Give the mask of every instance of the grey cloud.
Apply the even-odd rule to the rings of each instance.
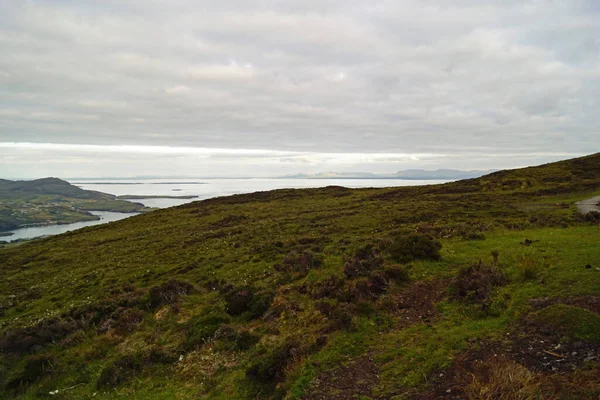
[[[133,144],[281,150],[330,153],[358,152],[413,153],[466,153],[466,148],[491,149],[507,155],[526,149],[544,152],[588,153],[598,144],[594,131],[600,124],[597,111],[600,88],[600,11],[594,1],[391,1],[330,1],[200,2],[188,0],[66,1],[2,2],[0,11],[0,109],[0,141],[94,144]]]

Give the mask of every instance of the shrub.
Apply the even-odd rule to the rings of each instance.
[[[241,314],[246,311],[249,310],[251,301],[253,296],[252,289],[247,287],[241,288],[233,289],[228,293],[226,294],[225,299],[227,307],[227,312],[231,315],[237,315]]]
[[[439,242],[426,236],[418,235],[409,235],[411,236],[401,237],[395,240],[391,245],[389,249],[391,258],[397,262],[408,262],[415,259],[432,260],[439,260],[441,257],[439,252],[443,246]]]
[[[251,287],[244,287],[233,289],[225,295],[225,299],[227,308],[227,313],[234,316],[240,315],[247,312],[247,317],[251,319],[260,317],[267,311],[271,304],[274,297],[273,292],[266,290],[258,291]]]
[[[383,264],[384,260],[378,249],[373,244],[369,244],[357,249],[354,256],[345,263],[344,268],[344,273],[347,278],[355,278],[355,277],[368,275],[370,271],[380,268]]]
[[[385,268],[383,272],[388,281],[392,281],[396,283],[407,283],[411,280],[407,270],[401,266],[397,265],[392,265]]]
[[[301,345],[296,339],[287,339],[281,344],[272,348],[262,348],[262,354],[257,355],[251,365],[247,368],[246,373],[247,377],[262,383],[273,383],[281,380],[284,376],[284,372],[286,367],[290,362],[294,355],[298,354]]]
[[[109,331],[113,331],[118,334],[122,335],[133,332],[142,321],[145,315],[145,312],[136,308],[126,308],[120,307],[111,314],[110,318],[103,323],[98,330],[99,333],[105,333]]]
[[[347,305],[341,305],[333,309],[329,317],[330,321],[330,326],[332,330],[352,330],[354,327],[354,321],[351,306]]]
[[[28,385],[40,379],[52,371],[54,358],[50,355],[42,354],[40,355],[30,356],[26,361],[23,370],[15,377],[8,382],[6,386],[7,389],[12,390]]]
[[[133,355],[125,355],[110,363],[102,370],[97,382],[97,389],[111,388],[115,387],[125,382],[130,379],[142,370],[142,363],[140,359]]]
[[[188,328],[187,337],[185,345],[186,349],[191,349],[208,341],[218,330],[222,324],[228,323],[230,319],[226,314],[218,312],[209,312],[211,313],[195,316],[187,322]]]
[[[306,275],[311,269],[318,268],[322,265],[323,259],[322,255],[315,254],[310,251],[305,251],[300,254],[294,251],[288,253],[281,264],[276,264],[274,267],[277,271],[282,272],[298,274],[302,276]]]
[[[58,342],[77,330],[83,325],[79,322],[69,318],[64,319],[56,317],[51,319],[45,320],[31,327],[17,329],[4,333],[0,341],[0,351],[10,353],[24,353],[36,348],[44,346],[50,343]]]
[[[474,303],[481,304],[484,308],[488,306],[495,287],[501,286],[507,283],[506,275],[497,268],[491,267],[480,261],[467,268],[462,270],[455,279],[451,287],[452,294],[454,298],[470,303]]]
[[[231,350],[246,351],[256,344],[261,339],[258,335],[246,330],[239,330],[230,325],[221,325],[214,335],[214,343],[217,349]]]
[[[172,279],[167,282],[157,286],[152,287],[149,294],[151,306],[154,308],[166,304],[173,304],[179,301],[181,297],[188,294],[192,291],[193,287],[190,283],[184,282]]]
[[[360,278],[351,283],[349,290],[350,296],[352,299],[359,300],[376,300],[381,294],[385,293],[389,285],[389,281],[386,277],[385,274],[379,271],[376,271],[371,273],[369,277]]]
[[[342,278],[335,275],[331,275],[325,280],[316,282],[310,286],[310,293],[314,299],[330,298],[335,298],[343,296],[342,291],[345,282]]]

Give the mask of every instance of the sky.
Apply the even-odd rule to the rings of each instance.
[[[345,0],[273,0],[269,1],[149,0],[0,0],[0,178],[135,176],[140,175],[221,176],[271,176],[322,171],[391,173],[408,168],[445,168],[468,169],[514,168],[600,152],[600,3],[596,0]]]

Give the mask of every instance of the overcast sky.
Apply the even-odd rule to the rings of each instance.
[[[1,177],[176,175],[278,175],[297,172],[340,171],[394,172],[405,168],[448,168],[475,169],[518,167],[600,151],[600,0],[422,0],[364,1],[292,0],[288,1],[128,0],[0,0],[0,173]]]

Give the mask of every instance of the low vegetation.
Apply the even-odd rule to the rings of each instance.
[[[97,216],[93,215],[88,211],[110,211],[130,213],[135,212],[145,212],[150,210],[141,204],[118,199],[114,195],[93,191],[84,190],[57,178],[45,178],[29,181],[13,181],[0,179],[0,232],[12,230],[27,226],[34,226],[58,224],[65,224],[82,221],[98,220]]]
[[[262,192],[206,200],[6,248],[0,250],[0,398],[123,399],[209,398],[214,399],[423,399],[427,398],[508,399],[550,399],[597,398],[600,394],[600,256],[598,220],[578,213],[574,202],[600,194],[600,155],[593,156],[440,185],[378,189],[327,188]]]

